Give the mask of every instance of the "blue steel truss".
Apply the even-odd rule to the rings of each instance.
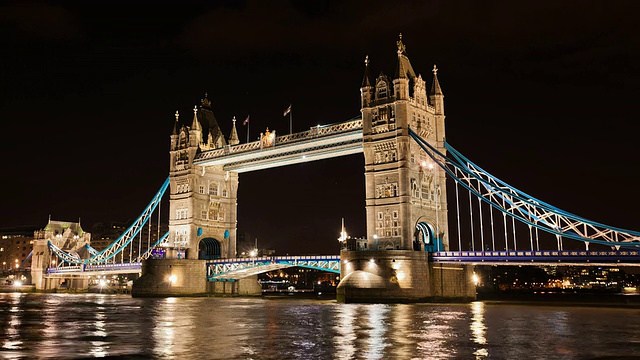
[[[300,267],[313,269],[336,273],[340,273],[340,255],[323,255],[321,256],[280,256],[251,258],[221,259],[213,260],[206,263],[207,271],[207,276],[210,281],[232,281],[241,278],[278,269],[290,267]]]
[[[122,235],[103,250],[99,252],[88,244],[84,245],[91,256],[87,259],[82,259],[75,253],[69,253],[61,249],[49,241],[48,246],[51,251],[64,263],[75,265],[82,264],[96,264],[105,263],[112,259],[127,247],[131,242],[140,232],[143,227],[149,220],[151,216],[160,203],[170,183],[169,176],[142,213],[136,220]],[[168,232],[163,236],[150,248],[132,262],[138,262],[149,257],[153,249],[167,239],[169,233]]]
[[[444,155],[410,129],[409,134],[418,144],[455,182],[468,190],[483,201],[504,214],[514,218],[527,225],[555,235],[559,238],[563,237],[584,242],[587,247],[590,242],[614,247],[618,249],[622,247],[640,247],[640,232],[618,228],[591,221],[555,207],[537,199],[513,187],[493,176],[466,158],[445,141],[444,146],[450,156]]]

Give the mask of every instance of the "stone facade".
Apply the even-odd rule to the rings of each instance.
[[[473,266],[467,265],[442,265],[429,262],[429,253],[423,251],[403,250],[370,250],[366,251],[341,251],[341,280],[337,288],[337,301],[342,302],[376,303],[385,302],[435,302],[439,301],[454,302],[465,302],[475,299],[475,286],[472,279],[473,271]]]
[[[409,127],[444,154],[445,122],[443,95],[437,77],[437,71],[434,65],[431,92],[428,96],[422,75],[416,75],[406,54],[406,49],[401,36],[397,44],[398,61],[395,78],[391,79],[382,72],[372,83],[369,74],[369,58],[365,60],[365,74],[361,89],[361,97],[363,125],[363,140],[365,163],[367,239],[373,249],[395,249],[410,250],[425,244],[414,243],[417,223],[424,222],[432,230],[431,240],[435,244],[437,237],[443,244],[445,251],[448,247],[448,227],[445,172],[435,164],[409,135]]]

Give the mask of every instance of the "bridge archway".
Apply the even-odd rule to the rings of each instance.
[[[221,246],[219,241],[213,238],[207,237],[209,238],[204,238],[199,242],[198,247],[198,260],[210,260],[217,259],[221,258]]]
[[[415,233],[414,250],[420,250],[422,244],[424,251],[437,251],[443,249],[435,249],[438,245],[433,226],[426,222],[421,221],[416,224]]]

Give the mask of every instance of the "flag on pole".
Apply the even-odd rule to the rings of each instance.
[[[243,126],[246,126],[249,122],[249,114],[243,122]]]
[[[283,116],[285,116],[291,112],[291,103],[289,106],[284,112]]]

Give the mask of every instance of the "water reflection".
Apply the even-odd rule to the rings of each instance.
[[[474,353],[476,359],[482,359],[489,356],[488,350],[485,346],[487,341],[485,336],[486,328],[484,322],[484,318],[485,304],[481,302],[476,301],[471,304],[471,314],[472,314],[470,326],[472,336],[472,340],[479,346]]]
[[[640,312],[636,309],[564,308],[527,306],[489,305],[479,302],[458,305],[430,304],[369,305],[363,304],[339,304],[334,301],[291,299],[185,298],[153,299],[135,299],[119,295],[0,294],[0,359],[71,359],[101,357],[182,359],[472,359],[564,358],[568,359],[608,357],[612,358],[640,356]]]

